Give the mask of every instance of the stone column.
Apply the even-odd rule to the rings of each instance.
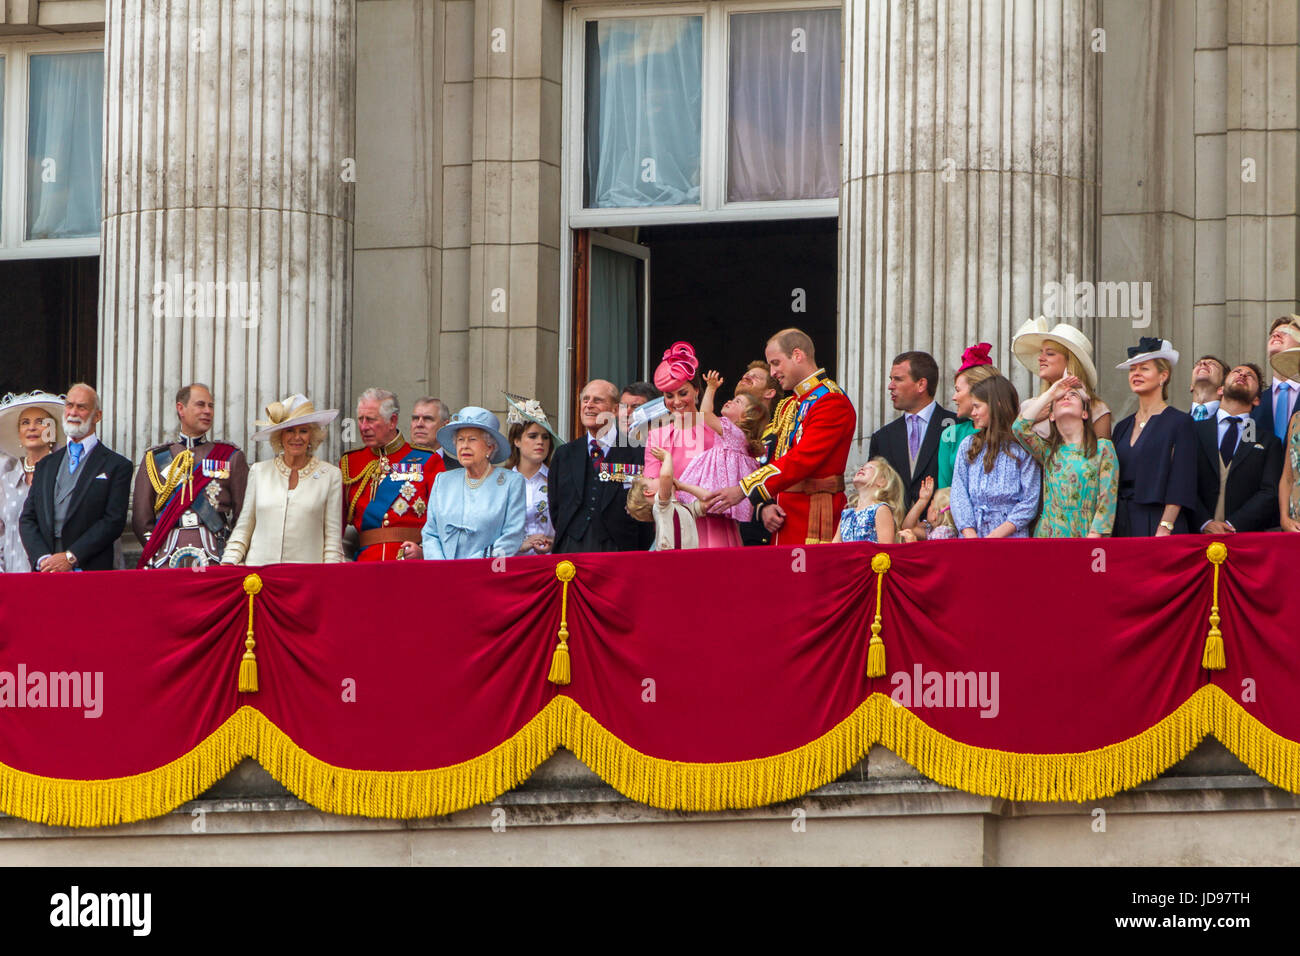
[[[138,461],[143,448],[175,429],[174,391],[194,379],[211,384],[218,404],[214,432],[248,449],[248,435],[267,402],[302,391],[320,407],[351,407],[345,350],[350,324],[353,227],[354,87],[354,3],[346,0],[108,0],[106,12],[105,183],[101,262],[99,373],[109,444]],[[338,453],[337,430],[322,454]]]
[[[1097,229],[1097,55],[1090,50],[1091,30],[1098,25],[1097,0],[863,0],[844,5],[844,119],[840,235],[840,378],[858,411],[862,454],[870,432],[894,417],[885,389],[892,356],[909,348],[930,351],[940,363],[939,397],[947,403],[952,377],[964,346],[981,340],[993,343],[999,368],[1011,368],[1010,337],[1021,322],[1042,312],[1047,283],[1094,279]],[[1022,390],[1030,385],[1026,372],[1011,376]],[[1092,335],[1092,322],[1074,320]]]

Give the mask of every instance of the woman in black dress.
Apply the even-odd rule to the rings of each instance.
[[[1179,355],[1169,341],[1143,337],[1137,346],[1128,348],[1128,359],[1116,367],[1129,370],[1129,386],[1138,398],[1138,411],[1116,424],[1112,438],[1119,461],[1119,495],[1113,536],[1158,536],[1189,531],[1186,513],[1196,505],[1196,437],[1191,416],[1167,405],[1168,384]]]

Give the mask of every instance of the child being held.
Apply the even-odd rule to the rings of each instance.
[[[906,541],[956,539],[959,535],[951,514],[950,501],[950,488],[934,489],[935,480],[928,476],[922,482],[916,502],[907,514],[899,540]]]
[[[657,493],[643,474],[637,477],[628,493],[626,510],[635,520],[655,522],[655,542],[651,550],[695,549],[699,547],[696,519],[704,514],[701,498],[707,493],[701,488],[686,485],[674,479],[672,456],[660,448],[651,448],[651,454],[661,462]],[[689,503],[684,503],[673,493],[678,490],[687,491],[694,497]]]
[[[759,467],[754,456],[766,451],[760,438],[768,422],[768,411],[761,401],[741,392],[723,404],[720,417],[713,412],[716,391],[724,381],[716,370],[710,370],[704,378],[706,386],[700,407],[699,415],[704,424],[720,435],[720,441],[688,462],[678,483],[680,501],[688,504],[718,490],[739,485],[741,480]],[[752,504],[745,498],[719,515],[744,523],[752,519]]]
[[[869,541],[884,544],[895,543],[896,514],[902,510],[903,498],[903,484],[898,474],[884,458],[876,457],[862,465],[852,479],[857,493],[855,507],[844,509],[832,543]]]

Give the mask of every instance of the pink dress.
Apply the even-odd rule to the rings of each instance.
[[[683,429],[674,424],[651,430],[646,441],[644,476],[649,480],[659,477],[661,464],[651,453],[652,448],[670,449],[673,461],[673,474],[684,475],[691,461],[705,453],[718,442],[719,436],[704,424],[698,423],[692,427]],[[719,515],[701,517],[696,521],[700,548],[737,547],[742,546],[736,521],[728,517]]]
[[[718,441],[707,451],[691,460],[680,477],[681,482],[712,491],[738,485],[741,479],[760,467],[748,450],[748,440],[743,432],[727,418],[721,418],[723,432]],[[753,518],[753,505],[747,498],[743,500],[722,514],[739,522],[747,522]],[[687,504],[696,499],[687,492],[678,492],[677,498]]]

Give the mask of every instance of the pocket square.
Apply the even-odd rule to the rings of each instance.
[[[95,480],[104,479],[106,480],[108,476],[107,475],[106,473],[99,473],[101,474],[97,475]]]

